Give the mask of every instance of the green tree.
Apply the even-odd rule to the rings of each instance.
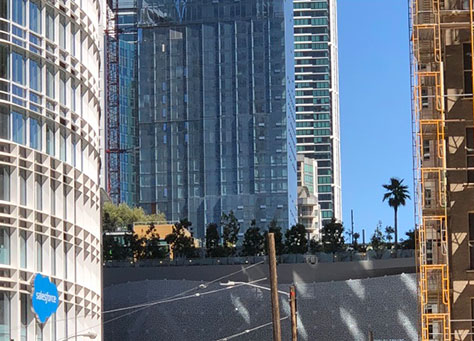
[[[313,255],[314,254],[318,252],[323,252],[323,247],[321,241],[317,241],[313,239],[311,239],[310,242],[310,251]]]
[[[166,222],[165,214],[159,213],[151,215],[146,215],[143,209],[138,207],[130,208],[127,204],[123,203],[116,205],[107,201],[103,206],[102,215],[102,223],[104,232],[113,231],[120,227],[131,227],[133,223],[140,222]]]
[[[387,245],[390,249],[392,245],[393,235],[395,231],[391,226],[386,226],[385,231],[385,237],[387,241]]]
[[[307,233],[304,225],[300,224],[296,224],[289,229],[285,233],[285,245],[287,253],[294,254],[301,254],[306,253],[307,249],[307,236],[306,238]]]
[[[121,260],[133,258],[134,259],[144,259],[146,253],[145,248],[147,243],[144,239],[130,233],[125,233],[121,240],[106,233],[115,231],[119,228],[126,228],[131,233],[132,229],[133,223],[140,222],[166,222],[165,214],[161,213],[150,215],[146,215],[142,208],[132,208],[124,203],[118,205],[108,202],[103,204],[102,215],[102,223],[104,234],[103,238],[104,242],[103,247],[103,251],[106,259],[114,259]]]
[[[245,256],[254,256],[261,255],[263,251],[264,247],[264,236],[260,232],[260,228],[256,226],[256,221],[253,219],[250,226],[245,233],[244,236],[242,255]]]
[[[343,251],[345,243],[344,234],[344,228],[342,223],[337,222],[335,218],[332,218],[331,222],[327,223],[322,230],[322,247],[324,252],[334,252]]]
[[[134,232],[130,240],[130,248],[133,256],[133,260],[136,261],[146,259],[146,252],[145,248],[146,244],[146,237],[144,236],[140,237],[135,233]]]
[[[285,246],[283,242],[283,235],[281,231],[282,229],[278,224],[277,220],[276,219],[272,219],[268,226],[268,230],[264,232],[264,250],[265,254],[268,254],[268,240],[267,236],[269,232],[274,234],[275,246],[276,254],[279,255],[283,254],[285,250]]]
[[[103,242],[103,251],[105,260],[128,260],[133,258],[133,254],[132,250],[130,246],[130,240],[131,236],[126,235],[122,237],[111,236],[109,235],[104,235]]]
[[[170,245],[174,257],[185,257],[189,258],[196,257],[197,251],[194,245],[194,241],[193,237],[189,236],[186,232],[187,230],[189,233],[189,227],[192,226],[192,223],[186,219],[182,219],[177,223],[173,227],[173,232],[165,237],[165,241]]]
[[[374,233],[371,238],[371,245],[373,250],[377,252],[377,254],[380,254],[380,252],[386,249],[386,242],[384,238],[383,234],[381,231],[381,225],[382,225],[381,221],[379,221],[374,232]]]
[[[155,227],[154,223],[150,223],[145,237],[141,238],[141,242],[143,243],[143,259],[161,259],[167,257],[167,252],[165,247],[161,243],[159,234],[155,231]]]
[[[213,223],[209,223],[206,228],[206,249],[207,255],[211,257],[215,257],[215,253],[217,249],[219,246],[219,237],[218,228],[217,224]]]
[[[415,249],[415,241],[416,243],[415,235],[416,231],[414,230],[410,230],[405,233],[405,234],[408,238],[402,241],[401,243],[401,247],[404,249]]]
[[[358,240],[360,238],[360,234],[356,232],[353,235],[353,247],[354,251],[358,251],[359,247]]]
[[[214,223],[208,223],[206,230],[206,253],[208,257],[226,257],[226,251],[223,246],[219,244],[220,237],[218,231],[218,225]]]
[[[383,188],[387,190],[383,197],[383,201],[388,200],[388,205],[394,209],[394,216],[395,244],[395,248],[398,249],[398,235],[397,214],[399,206],[405,206],[407,199],[411,199],[408,190],[408,186],[402,184],[404,180],[392,177],[389,184],[384,184]]]
[[[238,238],[238,234],[240,229],[240,225],[232,210],[227,214],[223,213],[221,219],[221,225],[223,228],[223,246],[228,256],[235,254],[235,249]]]

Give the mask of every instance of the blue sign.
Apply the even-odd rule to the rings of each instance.
[[[34,281],[34,288],[32,298],[32,302],[33,308],[38,318],[41,323],[45,323],[50,316],[55,313],[59,305],[59,297],[57,288],[55,284],[50,281],[48,277],[37,274]]]

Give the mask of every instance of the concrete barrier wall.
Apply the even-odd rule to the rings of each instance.
[[[216,283],[205,286],[203,281],[177,280],[140,280],[136,275],[144,270],[151,276],[153,270],[158,271],[155,277],[161,277],[165,270],[156,269],[128,269],[122,276],[135,272],[132,282],[113,284],[109,273],[109,284],[104,291],[104,305],[106,311],[113,309],[145,303],[149,305],[140,308],[104,314],[105,341],[170,340],[201,341],[206,340],[272,340],[271,316],[269,291],[245,286],[224,287]],[[305,275],[305,271],[288,271],[298,275],[297,288],[298,322],[299,340],[344,341],[355,340],[359,341],[366,340],[369,330],[374,333],[375,340],[417,340],[417,318],[416,279],[414,274],[406,274],[342,281],[309,283],[318,273],[317,268],[311,268],[312,274]],[[189,267],[184,272],[189,273],[189,277],[216,278],[223,272],[214,275],[204,272],[200,276],[195,272],[200,269]],[[289,319],[283,319],[282,324],[282,340],[291,340]],[[289,314],[288,298],[281,294],[280,306],[282,319]],[[248,278],[266,275],[257,268]],[[288,292],[288,284],[280,284],[280,290]],[[286,272],[279,266],[279,274],[283,277]],[[382,269],[371,269],[377,272]]]
[[[333,281],[364,278],[415,272],[415,263],[414,258],[392,258],[394,259],[380,260],[327,263],[278,264],[278,275],[279,283],[286,284],[297,282],[303,282],[307,283]],[[268,277],[268,265],[263,263],[258,265],[211,265],[201,266],[197,265],[183,266],[136,267],[116,268],[104,267],[104,287],[129,281],[158,280],[179,280],[202,281],[211,281],[215,279],[233,273],[237,274],[226,279],[237,281],[250,281]]]

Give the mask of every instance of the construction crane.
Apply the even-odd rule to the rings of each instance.
[[[107,0],[107,24],[105,32],[105,50],[106,106],[106,175],[107,191],[114,203],[118,204],[123,201],[127,202],[127,194],[123,192],[123,177],[127,177],[127,170],[122,168],[124,159],[123,155],[127,153],[135,154],[139,151],[138,147],[137,136],[133,136],[134,142],[121,141],[121,128],[130,128],[129,123],[121,127],[121,115],[126,116],[127,112],[121,112],[121,108],[127,107],[128,103],[120,103],[121,98],[130,94],[120,92],[120,85],[127,87],[125,79],[121,79],[121,67],[126,67],[121,62],[120,52],[125,44],[138,44],[138,30],[142,28],[152,28],[157,26],[168,16],[159,9],[161,8],[145,3],[141,3],[140,16],[137,12],[138,4],[136,0],[124,2],[117,0]],[[186,11],[186,0],[178,0],[174,3],[181,21]],[[134,176],[137,180],[129,179],[134,177],[133,174],[124,181],[135,182],[135,187],[138,188],[138,177]],[[134,17],[136,21],[132,24],[128,19],[120,23],[120,18]],[[135,68],[139,67],[137,63],[138,57],[135,49]],[[129,198],[130,203],[136,205],[138,200]],[[134,106],[132,115],[137,115],[138,108]],[[138,116],[130,121],[138,122]],[[130,65],[129,61],[124,60],[124,64]],[[132,40],[129,35],[136,35]],[[122,116],[122,120],[127,119]]]
[[[107,191],[114,203],[118,204],[121,200],[121,183],[120,178],[121,174],[120,165],[120,155],[123,152],[120,147],[120,109],[119,54],[119,37],[118,22],[119,0],[108,0],[106,38],[105,44],[106,48],[106,130],[106,150],[107,184]]]

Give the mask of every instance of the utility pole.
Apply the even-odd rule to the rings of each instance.
[[[354,243],[354,226],[353,215],[353,211],[351,208],[351,245],[355,244]]]
[[[296,310],[297,312],[296,303],[296,289],[295,285],[291,285],[289,294],[290,292],[289,298],[290,302],[291,318],[291,323],[292,341],[297,341],[297,319]]]
[[[268,245],[269,267],[270,276],[271,296],[272,307],[273,329],[273,341],[281,341],[281,330],[280,319],[279,302],[277,282],[276,256],[275,246],[274,233],[268,233]]]
[[[363,243],[364,248],[365,246],[365,229],[362,229],[362,233]]]

